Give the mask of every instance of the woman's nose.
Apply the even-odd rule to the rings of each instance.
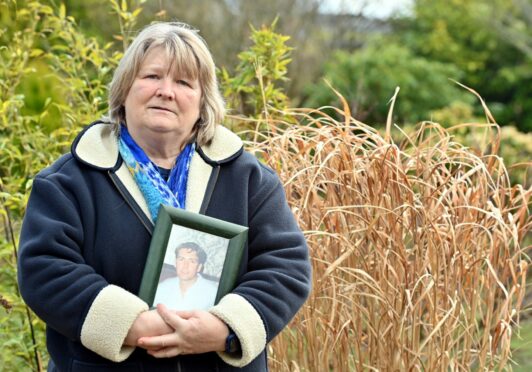
[[[175,98],[175,94],[173,88],[173,80],[168,78],[164,78],[160,80],[160,84],[156,93],[157,96],[160,97],[168,99],[173,99]]]

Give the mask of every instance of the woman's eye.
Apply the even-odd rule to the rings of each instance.
[[[178,79],[177,82],[179,84],[185,85],[189,87],[191,86],[189,82],[185,80]]]
[[[148,74],[144,77],[150,79],[157,79],[158,77],[158,75],[154,74]]]

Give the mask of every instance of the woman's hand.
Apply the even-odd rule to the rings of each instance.
[[[135,320],[128,333],[124,342],[124,345],[135,346],[139,346],[138,341],[139,338],[149,336],[158,336],[174,332],[174,329],[172,328],[164,321],[156,310],[149,310],[141,313]]]
[[[229,333],[229,328],[224,322],[209,312],[201,310],[187,311],[172,311],[162,304],[158,304],[157,309],[158,313],[167,324],[173,328],[173,333],[152,337],[141,337],[138,341],[137,345],[148,350],[148,353],[157,358],[171,357],[183,354],[195,354],[216,351],[225,351],[225,341]]]

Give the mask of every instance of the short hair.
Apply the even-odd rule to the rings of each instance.
[[[225,104],[219,89],[213,58],[204,40],[195,29],[184,23],[176,22],[158,22],[145,27],[136,37],[126,51],[115,70],[113,78],[109,88],[109,119],[118,131],[120,123],[125,123],[125,109],[124,104],[130,89],[147,54],[156,47],[161,47],[173,63],[174,68],[188,78],[198,79],[201,89],[200,118],[194,127],[192,135],[188,142],[195,138],[200,146],[209,144],[213,139],[216,127],[223,120],[225,113]]]
[[[178,252],[182,249],[186,249],[194,251],[197,254],[198,258],[198,262],[203,265],[206,261],[207,259],[207,255],[203,248],[202,248],[197,244],[193,242],[186,242],[178,245],[175,249],[175,253],[176,259],[178,256]]]

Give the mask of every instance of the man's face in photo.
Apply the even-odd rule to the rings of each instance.
[[[202,264],[199,263],[198,255],[194,250],[187,248],[181,248],[178,252],[176,259],[176,268],[177,276],[182,280],[191,280],[195,278],[202,268]]]

